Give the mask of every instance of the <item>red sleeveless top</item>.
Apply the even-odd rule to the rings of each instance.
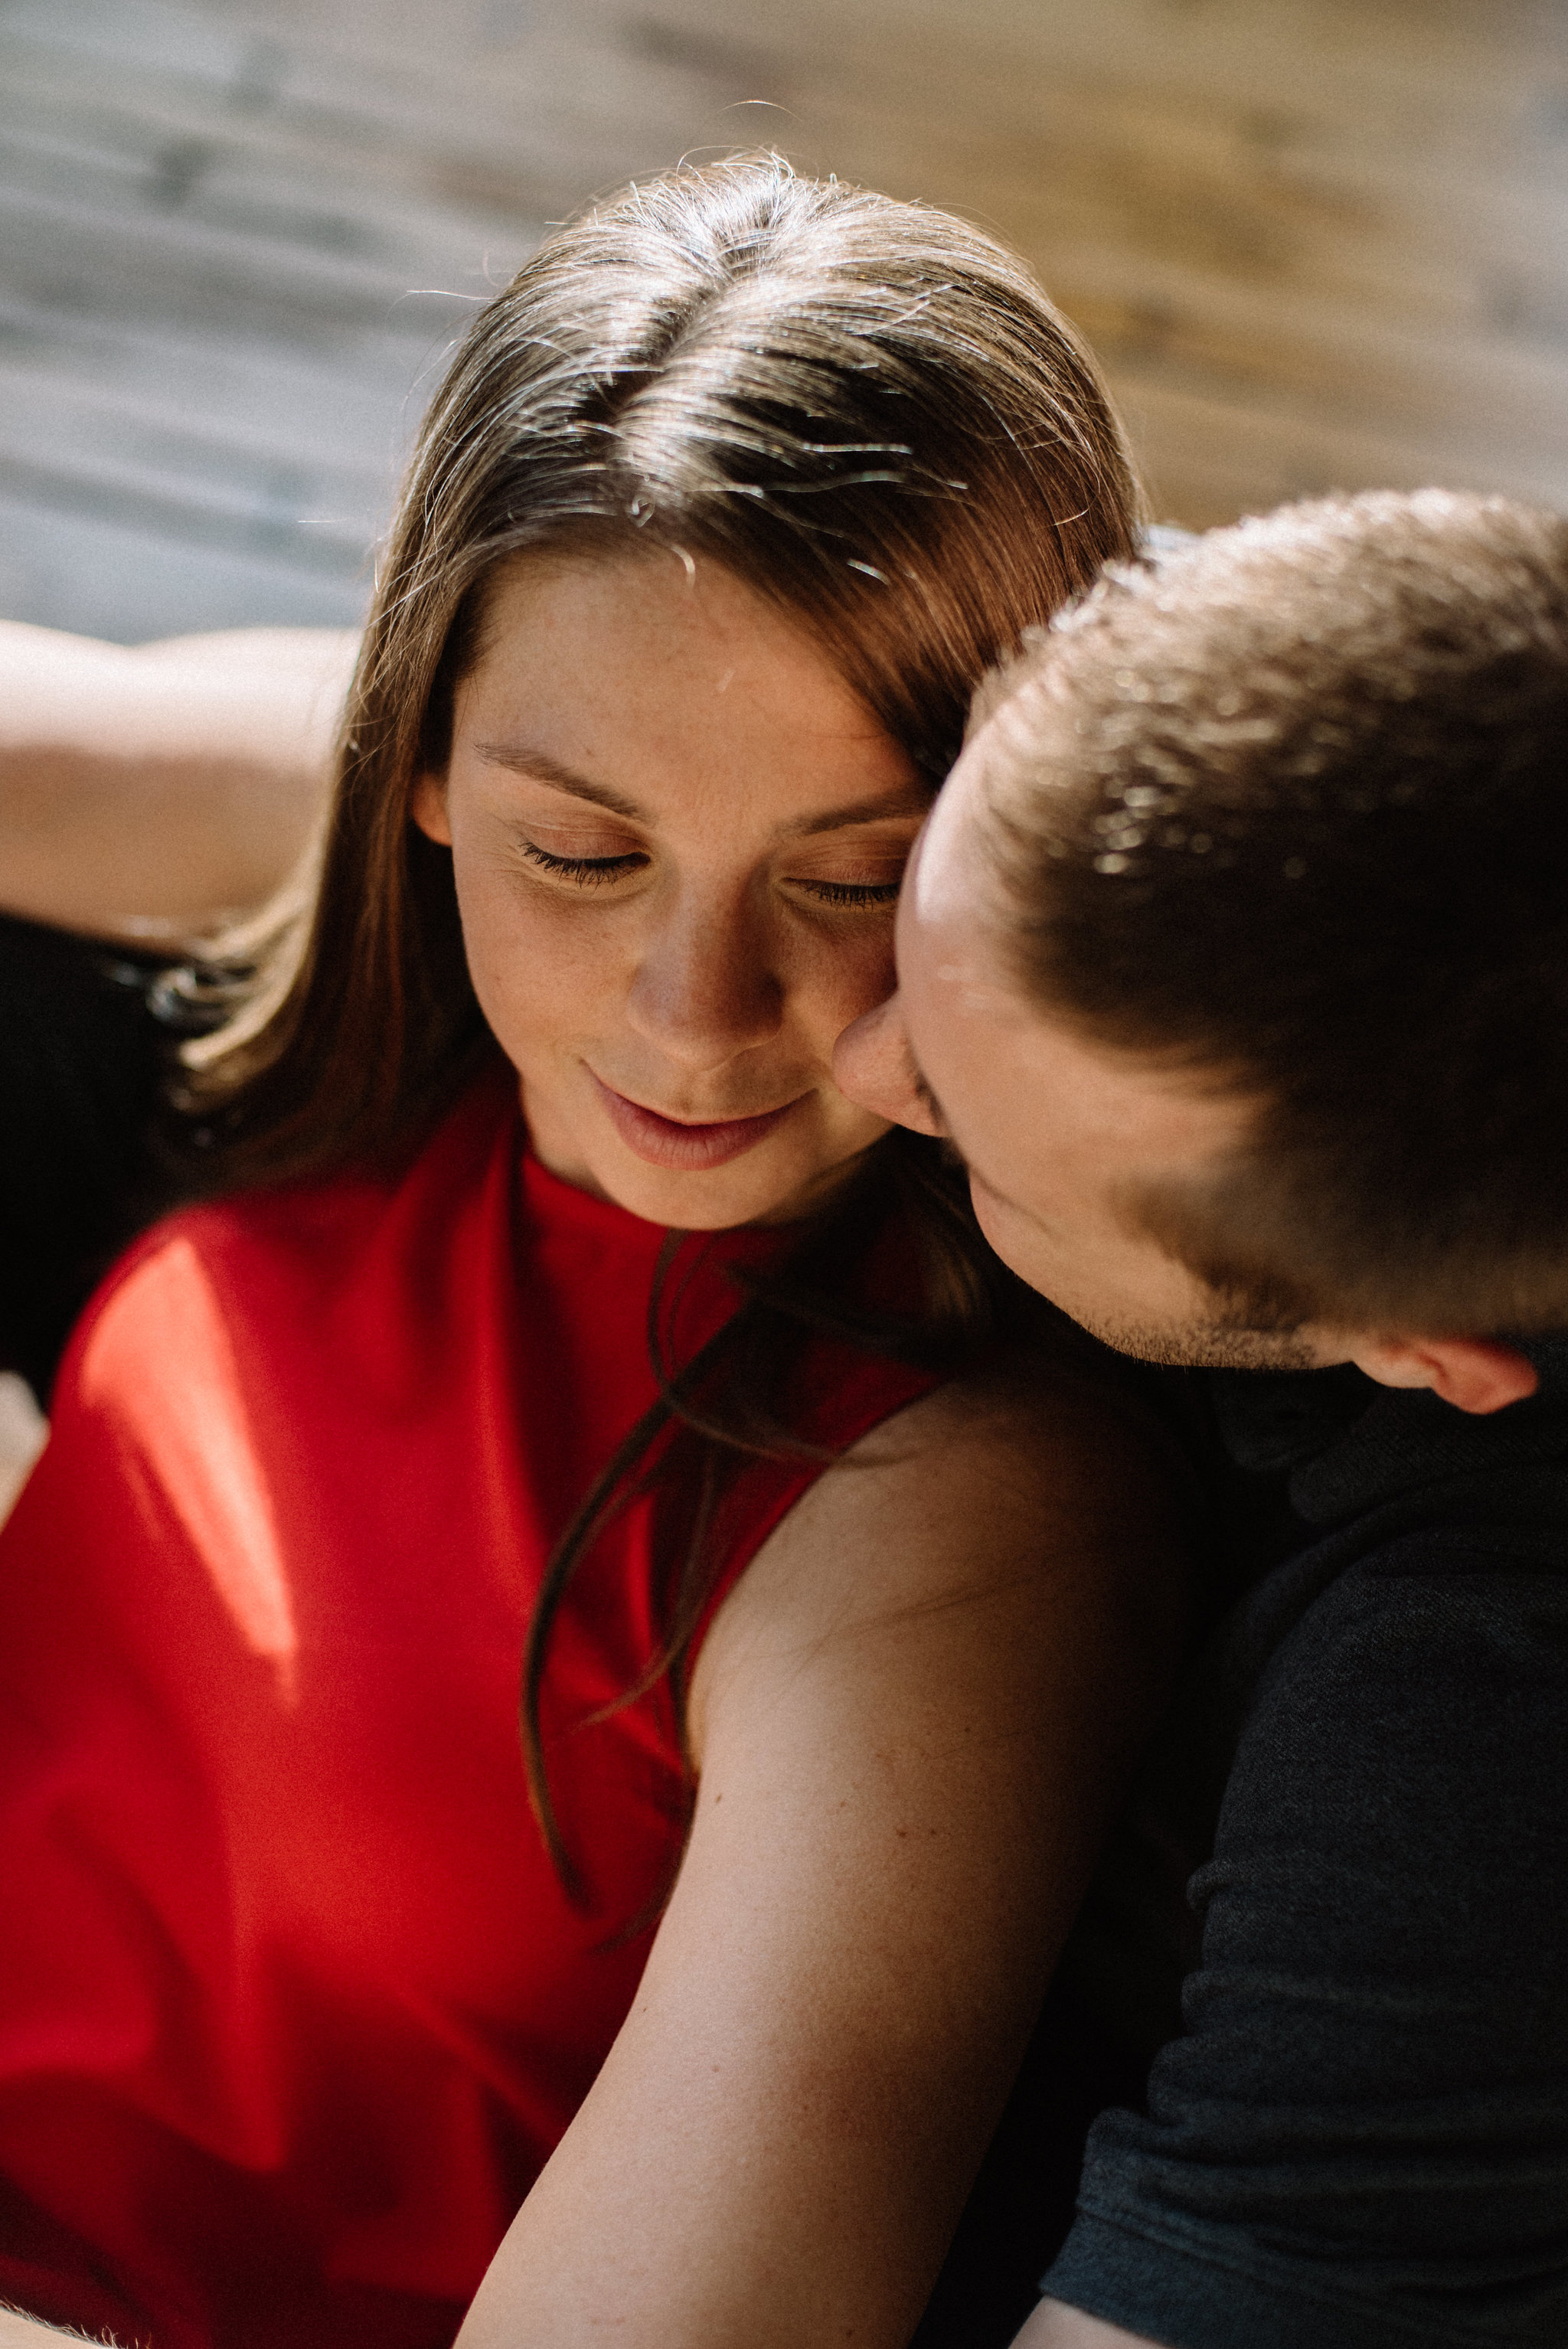
[[[644,1330],[660,1230],[559,1182],[525,1156],[513,1092],[487,1081],[466,1097],[401,1180],[344,1179],[188,1212],[157,1227],[118,1267],[79,1327],[60,1378],[50,1441],[0,1544],[0,2297],[44,2317],[168,2349],[430,2349],[449,2339],[516,2208],[588,2088],[631,2002],[651,1931],[624,1932],[669,1882],[682,1837],[686,1786],[667,1692],[589,1722],[639,1678],[655,1647],[651,1503],[639,1503],[596,1547],[559,1618],[546,1680],[552,1791],[587,1900],[565,1898],[528,1806],[517,1723],[521,1650],[545,1557],[593,1478],[655,1394]],[[804,1371],[812,1435],[851,1441],[931,1381],[846,1347],[814,1340]],[[768,1255],[778,1236],[744,1232],[693,1243],[676,1341],[689,1355],[738,1301],[726,1265]],[[727,1510],[719,1598],[816,1471],[771,1462],[746,1470]]]

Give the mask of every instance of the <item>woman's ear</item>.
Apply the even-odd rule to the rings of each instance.
[[[418,779],[410,802],[410,813],[414,822],[433,842],[450,847],[452,842],[448,812],[448,789],[445,776],[426,771]]]

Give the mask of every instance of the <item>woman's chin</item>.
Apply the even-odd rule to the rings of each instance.
[[[744,1157],[703,1171],[651,1166],[619,1145],[593,1151],[585,1185],[634,1216],[664,1226],[698,1232],[798,1220],[820,1206],[850,1175],[878,1133],[844,1138],[838,1149],[817,1155],[763,1144]],[[583,1179],[562,1168],[567,1180]]]
[[[634,1215],[660,1226],[695,1231],[720,1230],[740,1226],[790,1221],[811,1211],[845,1174],[861,1152],[851,1150],[848,1158],[819,1164],[731,1164],[704,1172],[659,1168],[640,1163],[628,1153],[597,1154],[593,1174],[604,1195]],[[758,1160],[773,1154],[759,1150]]]

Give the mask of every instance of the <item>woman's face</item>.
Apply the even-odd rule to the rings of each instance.
[[[804,633],[721,567],[658,552],[614,559],[523,558],[506,567],[490,593],[479,660],[457,692],[448,772],[421,779],[413,812],[428,836],[450,845],[469,968],[486,1018],[520,1074],[524,1110],[539,1158],[564,1178],[659,1224],[707,1229],[804,1213],[886,1124],[837,1092],[830,1070],[834,1039],[892,988],[892,918],[900,875],[929,798],[911,763]]]

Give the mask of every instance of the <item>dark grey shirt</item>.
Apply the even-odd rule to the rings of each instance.
[[[1119,2031],[1157,2041],[1143,2107],[1106,2111],[1090,2129],[1075,2221],[1044,2282],[1050,2294],[1174,2349],[1412,2349],[1418,2344],[1524,2348],[1568,2343],[1568,1339],[1532,1348],[1543,1391],[1489,1419],[1467,1418],[1428,1394],[1387,1392],[1348,1370],[1290,1377],[1191,1377],[1186,1401],[1208,1416],[1238,1558],[1269,1564],[1224,1610],[1181,1690],[1069,1958],[1077,1992]],[[1180,2016],[1165,2002],[1181,1975]]]

